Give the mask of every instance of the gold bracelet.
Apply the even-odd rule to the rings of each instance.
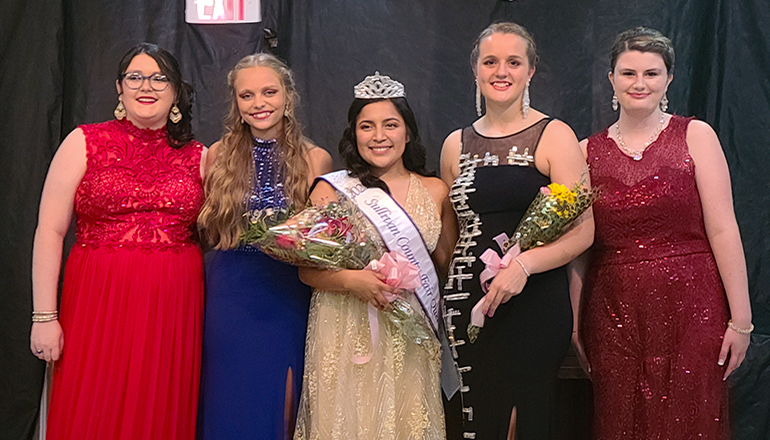
[[[523,262],[521,262],[517,257],[513,259],[521,266],[521,267],[527,277],[530,277],[530,274]]]
[[[32,311],[32,322],[48,322],[58,320],[58,311]]]
[[[734,325],[731,319],[727,323],[729,328],[736,332],[740,334],[749,334],[753,331],[755,327],[754,328],[753,322],[748,329],[742,328],[740,328]]]

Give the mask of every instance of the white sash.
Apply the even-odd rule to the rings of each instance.
[[[456,364],[450,353],[450,347],[443,324],[440,320],[440,303],[439,280],[429,252],[419,231],[411,218],[392,197],[379,188],[367,188],[356,178],[349,176],[346,169],[321,176],[317,179],[324,180],[352,200],[376,228],[388,249],[402,254],[419,268],[421,286],[416,289],[415,294],[442,347],[442,359],[441,386],[448,400],[460,389],[461,381]]]
[[[408,214],[403,209],[390,195],[378,188],[367,188],[356,178],[349,176],[347,170],[341,170],[320,177],[355,202],[358,207],[375,227],[389,250],[397,252],[405,257],[419,269],[421,285],[416,289],[415,294],[427,317],[436,336],[440,339],[439,332],[440,306],[439,280],[429,252],[419,231]]]

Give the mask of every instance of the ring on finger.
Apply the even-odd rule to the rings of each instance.
[[[36,352],[34,352],[38,355],[39,355],[43,354],[43,350],[36,350]]]

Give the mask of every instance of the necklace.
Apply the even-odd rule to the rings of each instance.
[[[619,123],[615,123],[614,127],[616,131],[617,139],[619,145],[621,149],[633,158],[633,160],[638,161],[642,159],[644,153],[649,146],[657,137],[662,131],[665,123],[665,114],[661,114],[661,118],[658,126],[656,130],[649,139],[649,140],[645,142],[643,148],[640,150],[633,150],[627,147],[623,140],[619,127]]]

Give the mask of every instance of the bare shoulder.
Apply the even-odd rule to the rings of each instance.
[[[699,168],[703,171],[705,166],[710,166],[714,164],[721,163],[725,161],[724,153],[717,134],[709,124],[703,121],[697,120],[693,120],[688,123],[686,139],[688,151],[693,160],[696,165],[696,174]]]
[[[444,145],[459,145],[461,141],[462,131],[462,129],[457,129],[453,131],[445,138]]]
[[[329,172],[332,171],[333,164],[331,156],[325,149],[318,146],[308,139],[306,137],[305,142],[306,159],[310,168],[311,174],[311,179]]]
[[[718,138],[712,127],[707,123],[700,120],[694,119],[689,122],[687,129],[687,135],[688,145],[692,139],[692,141],[705,141],[712,142],[716,140],[718,143]]]
[[[83,131],[79,126],[70,132],[60,145],[55,154],[56,159],[58,156],[60,162],[66,162],[67,168],[81,163],[84,169],[87,156],[86,138]]]
[[[306,141],[305,146],[306,153],[309,160],[315,162],[322,162],[326,161],[331,162],[331,155],[323,148],[318,146],[310,141]]]
[[[571,156],[576,154],[580,156],[580,147],[573,130],[565,123],[559,120],[553,120],[548,124],[544,130],[539,144],[537,148],[538,153],[537,156],[542,156],[549,161],[554,158],[566,155]]]
[[[553,119],[546,127],[543,132],[542,141],[547,141],[562,142],[567,141],[577,143],[577,138],[574,132],[570,126],[561,120]]]
[[[418,175],[417,176],[425,188],[426,188],[433,198],[439,201],[446,197],[449,191],[447,185],[440,179],[436,177],[430,177]]]
[[[218,150],[221,147],[222,140],[217,141],[208,148],[208,152],[206,153],[205,170],[205,175],[208,175],[212,169],[216,161]]]
[[[80,127],[76,127],[74,130],[69,133],[62,143],[63,146],[66,143],[79,143],[85,145],[86,140],[85,135],[83,131]]]
[[[448,135],[444,141],[442,147],[441,155],[442,159],[447,155],[455,156],[459,156],[460,148],[462,137],[462,129],[457,129]]]
[[[440,169],[441,179],[447,184],[448,184],[455,180],[459,174],[459,160],[461,149],[462,133],[462,129],[457,129],[448,135],[443,144],[440,155]]]

